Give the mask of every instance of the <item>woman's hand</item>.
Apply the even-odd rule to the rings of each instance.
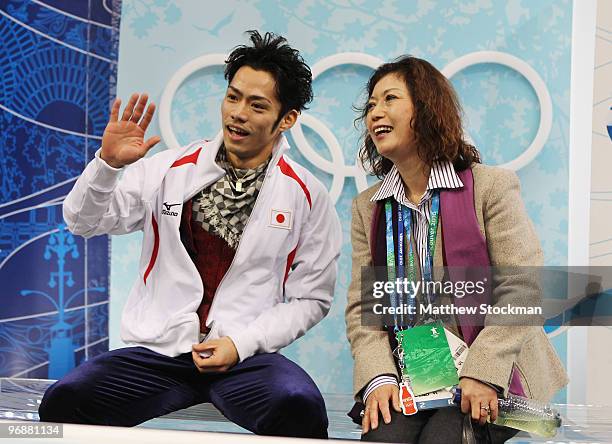
[[[461,411],[466,414],[470,412],[472,419],[479,422],[479,424],[484,425],[489,414],[492,422],[496,420],[498,412],[498,403],[497,392],[489,386],[477,380],[465,377],[460,380],[459,386],[461,389]]]
[[[376,429],[378,426],[379,411],[381,413],[385,423],[389,424],[391,420],[390,407],[390,403],[394,410],[401,412],[399,397],[399,390],[397,386],[392,384],[384,384],[374,390],[368,397],[366,401],[366,405],[362,422],[362,434],[366,434],[371,429]]]

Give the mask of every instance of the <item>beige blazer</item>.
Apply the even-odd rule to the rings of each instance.
[[[547,401],[568,382],[566,373],[542,327],[522,326],[494,326],[486,325],[472,344],[459,377],[469,377],[497,385],[507,392],[514,363],[518,371],[527,395],[538,400]],[[499,168],[476,164],[473,166],[475,207],[481,231],[485,237],[492,266],[540,266],[544,261],[538,238],[521,199],[519,180],[513,172]],[[370,199],[380,186],[380,182],[361,193],[354,199],[352,207],[352,277],[349,289],[346,316],[347,333],[354,361],[354,397],[359,401],[361,392],[374,377],[384,374],[398,375],[390,347],[387,332],[379,327],[362,327],[360,313],[361,286],[360,281],[361,267],[372,265],[370,247],[370,228],[374,206]],[[493,304],[507,297],[528,295],[537,291],[538,286],[519,276],[513,276],[504,280],[493,289]],[[439,223],[433,264],[438,267],[443,266],[441,223]]]

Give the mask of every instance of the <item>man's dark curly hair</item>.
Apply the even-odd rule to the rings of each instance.
[[[257,30],[249,30],[248,33],[253,46],[241,45],[233,49],[225,63],[225,77],[230,83],[238,70],[245,65],[257,70],[266,71],[272,75],[275,80],[277,97],[281,104],[281,110],[278,118],[274,126],[276,126],[287,112],[294,109],[299,112],[307,108],[306,105],[313,99],[312,84],[312,74],[309,66],[305,63],[298,50],[289,46],[286,39],[281,36],[267,31],[263,37]]]

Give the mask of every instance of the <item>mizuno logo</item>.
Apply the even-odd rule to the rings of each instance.
[[[172,207],[176,206],[181,205],[180,203],[170,204],[164,201],[163,206],[166,207],[162,209],[162,215],[174,216],[178,216],[179,214],[178,212],[172,211],[171,212]]]

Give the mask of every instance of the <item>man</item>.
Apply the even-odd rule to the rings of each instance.
[[[140,230],[144,232],[139,275],[124,309],[121,330],[123,340],[132,347],[107,352],[81,365],[47,390],[39,410],[41,420],[48,421],[133,426],[152,418],[202,402],[212,402],[228,419],[257,434],[327,438],[327,419],[322,395],[307,374],[297,365],[276,352],[304,334],[327,314],[332,301],[341,236],[339,221],[325,188],[305,169],[287,158],[288,142],[282,134],[293,126],[300,112],[312,98],[312,73],[299,54],[280,36],[249,31],[252,46],[239,46],[229,55],[224,72],[229,84],[221,108],[223,130],[211,141],[199,140],[179,150],[167,150],[147,159],[141,159],[160,140],[158,136],[143,140],[155,108],[145,95],[133,94],[119,119],[120,100],[114,102],[100,149],[64,202],[64,217],[71,231],[86,237],[107,233],[120,234]]]

